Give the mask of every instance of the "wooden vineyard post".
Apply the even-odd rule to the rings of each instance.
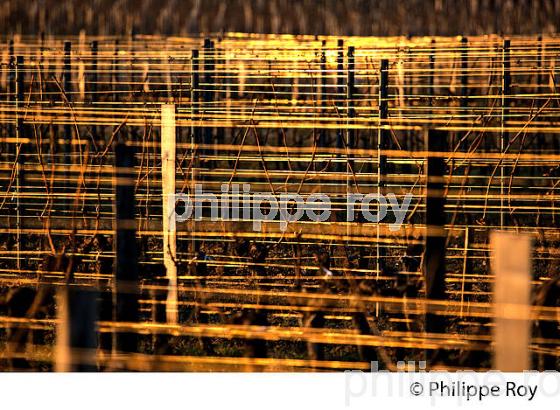
[[[77,77],[76,75],[78,97],[76,100],[82,103],[86,102],[86,85],[87,79],[86,70],[86,66],[85,62],[83,58],[78,58],[77,61]],[[83,30],[80,34],[78,42],[78,55],[84,54],[85,48],[85,33]]]
[[[473,223],[472,213],[464,211],[465,218],[464,251],[464,257],[463,272],[461,294],[461,309],[465,298],[464,293],[472,290],[471,283],[466,283],[465,276],[473,274],[473,263],[472,253],[469,248],[469,237],[472,237],[473,231],[471,227]],[[460,115],[466,121],[469,113],[468,84],[468,37],[461,37],[461,76],[460,80],[461,84],[460,95]],[[466,139],[460,143],[459,151],[464,154],[468,152],[470,142]],[[471,171],[470,163],[468,162],[464,170],[464,177],[468,186],[469,174]],[[455,151],[455,145],[450,148]],[[460,140],[461,135],[457,136]],[[453,162],[453,167],[455,166]]]
[[[70,182],[72,179],[72,170],[73,160],[72,156],[73,152],[73,136],[72,132],[73,128],[69,122],[73,120],[71,114],[66,114],[66,122],[63,127],[63,138],[64,142],[62,147],[64,168],[63,175],[62,188],[64,205],[64,209],[70,210],[72,201],[71,196]],[[61,97],[65,106],[72,103],[72,75],[71,52],[72,46],[70,41],[64,41],[63,73],[62,84],[63,91],[66,101]],[[70,112],[69,107],[67,112]]]
[[[535,92],[538,95],[541,91],[541,86],[544,85],[544,79],[545,77],[542,72],[544,67],[543,57],[545,50],[543,42],[543,37],[538,35],[537,43],[538,41],[537,52],[537,75],[536,82],[537,80]]]
[[[467,37],[462,37],[461,40],[461,89],[460,93],[461,97],[461,108],[466,108],[466,101],[468,90],[468,39]]]
[[[355,49],[353,46],[349,46],[347,53],[347,77],[346,81],[347,117],[346,132],[347,130],[347,146],[349,150],[356,148],[356,131],[351,123],[356,114],[355,105],[355,63],[354,53]],[[348,157],[348,165],[353,168],[353,161]],[[346,172],[351,173],[350,168]],[[353,155],[350,151],[350,155],[353,156]]]
[[[202,94],[203,101],[204,117],[206,120],[211,119],[211,113],[213,105],[214,90],[215,88],[213,83],[214,79],[213,73],[214,69],[214,42],[207,37],[204,42],[204,62],[203,66],[204,74],[204,91]],[[207,125],[204,129],[204,144],[209,145],[213,143],[213,128]],[[205,149],[204,153],[211,153],[210,149]],[[211,110],[209,112],[205,110]]]
[[[23,124],[23,116],[20,112],[24,101],[24,61],[22,56],[17,56],[15,67],[15,93],[16,115],[16,156],[17,160],[15,165],[16,177],[16,253],[16,267],[21,270],[21,240],[22,218],[24,211],[20,198],[21,191],[25,185],[24,180],[24,159],[26,145],[21,142],[21,137],[25,138]]]
[[[518,234],[506,232],[493,232],[490,237],[491,261],[492,272],[495,278],[494,287],[493,315],[495,319],[494,334],[494,350],[493,369],[505,372],[519,372],[531,369],[529,346],[531,333],[531,308],[530,304],[531,284],[531,237],[526,234]]]
[[[237,70],[233,69],[234,60],[229,58],[227,53],[224,53],[224,70],[227,74],[226,79],[226,121],[226,125],[229,129],[229,134],[230,138],[234,138],[235,132],[235,127],[233,127],[232,118],[232,104],[237,98],[237,89],[236,80]]]
[[[58,315],[57,336],[55,354],[55,368],[57,372],[96,371],[97,330],[96,326],[97,314],[97,294],[93,290],[82,287],[67,285],[59,290],[57,299]]]
[[[191,53],[191,93],[190,97],[191,101],[191,110],[192,114],[191,118],[192,124],[191,132],[191,136],[195,143],[200,143],[200,127],[193,124],[199,121],[198,115],[199,111],[200,95],[200,88],[199,63],[199,52],[197,49],[193,49]]]
[[[98,59],[99,45],[98,41],[95,40],[90,43],[91,59],[90,66],[88,70],[88,79],[86,83],[87,91],[90,95],[89,103],[93,104],[98,101],[99,81]],[[104,321],[108,321],[112,320],[113,301],[111,293],[107,291],[101,291],[99,288],[100,300],[98,304],[99,320]],[[94,123],[91,128],[91,135],[98,149],[103,149],[105,142],[103,131],[103,127],[100,127]],[[99,334],[99,349],[108,352],[113,348],[113,339],[112,334],[108,333]],[[95,161],[101,166],[104,159],[100,158]],[[101,286],[99,281],[97,286]]]
[[[71,80],[72,76],[71,51],[71,41],[65,41],[64,44],[63,78],[63,82],[62,84],[65,96],[69,105],[72,101],[72,84]],[[71,165],[72,167],[72,127],[69,123],[64,125],[64,139],[65,143],[64,145],[65,159],[64,157],[65,166],[68,167],[68,171],[65,171],[65,181],[69,180]],[[67,120],[71,121],[70,116]]]
[[[472,222],[472,218],[466,217],[467,225],[464,230],[464,241],[463,264],[462,270],[461,289],[461,306],[460,317],[463,317],[463,305],[465,300],[471,300],[470,296],[465,297],[465,292],[469,295],[472,291],[472,286],[471,282],[467,282],[466,276],[473,274],[472,252],[469,243],[472,238],[474,231],[470,226]]]
[[[445,255],[446,241],[444,204],[445,206],[444,189],[445,160],[441,155],[447,146],[447,133],[442,131],[424,129],[427,155],[425,170],[426,184],[426,227],[425,250],[423,261],[423,270],[426,293],[426,298],[430,300],[444,300],[446,295],[445,288]],[[426,332],[441,333],[445,331],[445,320],[441,317],[429,312],[426,316]],[[440,155],[432,155],[435,153]]]
[[[435,83],[435,60],[436,46],[436,42],[433,38],[431,41],[431,45],[429,57],[429,65],[428,70],[429,68],[428,79],[428,94],[430,97],[430,105],[432,106],[434,105],[435,87],[434,89]]]
[[[115,177],[116,205],[116,269],[113,320],[119,322],[134,322],[138,320],[139,307],[138,303],[139,287],[138,254],[136,239],[135,202],[134,157],[134,148],[121,142],[115,146],[115,153],[116,173]],[[136,332],[119,332],[116,338],[116,350],[123,352],[136,352],[138,343]]]
[[[511,91],[510,56],[510,40],[506,38],[503,42],[502,69],[502,87],[501,92],[502,96],[501,104],[502,108],[501,119],[501,127],[500,150],[503,155],[507,151],[510,141],[509,133],[505,129],[506,120],[509,114],[509,101],[508,97]],[[505,200],[504,202],[505,190],[505,178],[509,168],[502,163],[500,167],[500,227],[503,228],[508,222],[504,214]]]
[[[469,113],[468,106],[468,39],[465,37],[461,37],[461,71],[460,80],[461,84],[460,93],[460,112],[461,120],[466,121],[466,117]],[[461,150],[465,150],[468,149],[468,141],[466,138],[461,144]],[[452,150],[456,149],[453,145]],[[461,137],[459,134],[459,138]]]
[[[195,123],[202,123],[201,114],[201,106],[203,106],[204,101],[204,97],[200,90],[200,73],[201,65],[199,60],[200,56],[199,50],[193,49],[191,57],[191,117],[192,124],[191,133],[191,140],[192,144],[198,144],[205,143],[202,139],[201,127]],[[204,154],[206,150],[199,151]]]
[[[377,182],[377,195],[383,195],[386,184],[387,168],[387,156],[383,151],[388,148],[388,142],[390,137],[389,130],[385,129],[385,121],[388,117],[388,84],[389,80],[388,73],[388,60],[383,59],[380,61],[379,82],[379,90],[378,94],[379,104],[378,121],[377,144],[377,159],[378,163]],[[380,224],[377,224],[376,231],[376,251],[377,269],[376,277],[378,278],[384,268],[385,251],[380,244]]]
[[[7,101],[10,102],[14,99],[17,93],[16,90],[16,60],[14,46],[14,42],[11,38],[8,43],[8,61],[7,84],[8,90]],[[10,153],[16,155],[17,148],[15,147],[7,141],[5,143],[5,150]],[[7,128],[9,135],[13,135],[14,131],[13,125],[9,124]]]
[[[91,62],[90,73],[89,90],[88,90],[91,94],[91,101],[92,103],[97,100],[98,84],[98,41],[91,41]],[[92,125],[92,137],[96,144],[99,144],[103,138],[99,139],[97,127],[96,125]]]
[[[217,91],[227,89],[227,75],[224,75],[227,67],[225,58],[226,56],[225,52],[220,52],[220,48],[215,48],[214,69],[215,72],[214,77],[214,100],[221,100],[221,105],[229,103],[223,101],[223,94]],[[216,127],[216,133],[215,140],[217,145],[215,151],[219,153],[219,146],[224,143],[226,127],[222,120]],[[219,39],[217,41],[219,45],[222,40]],[[218,74],[219,71],[222,74]]]
[[[543,75],[544,67],[544,63],[543,58],[545,51],[545,49],[542,36],[539,36],[537,42],[538,40],[537,55],[536,80],[536,84],[534,90],[534,94],[538,95],[543,92],[543,86],[545,83],[545,75]],[[542,155],[544,147],[543,134],[537,132],[535,136],[537,152]],[[539,175],[536,166],[534,169],[535,175]]]
[[[321,123],[326,114],[327,108],[327,74],[326,53],[325,49],[326,43],[323,39],[320,60],[320,100],[321,112],[320,110]],[[319,148],[325,148],[326,146],[327,130],[321,126],[321,130],[319,132]]]
[[[111,64],[110,77],[110,85],[112,93],[112,100],[115,102],[119,100],[119,92],[118,94],[120,79],[118,64],[119,48],[119,40],[115,40],[114,45],[114,56]]]
[[[193,165],[191,169],[191,190],[194,190],[197,177],[195,170],[198,167],[199,157],[196,146],[201,142],[201,138],[200,127],[195,124],[200,121],[199,120],[200,89],[199,60],[199,51],[193,48],[191,58],[191,124],[191,139],[190,143],[191,161]],[[196,253],[197,243],[193,234],[191,237],[189,254],[193,257]],[[191,223],[195,223],[192,220]]]
[[[176,260],[176,231],[175,208],[174,195],[175,197],[175,177],[176,139],[175,104],[164,104],[161,108],[161,134],[162,138],[161,145],[162,171],[163,221],[163,251],[164,263],[168,285],[168,289],[166,307],[166,315],[168,323],[178,323],[177,271]]]
[[[353,151],[356,146],[356,131],[353,127],[352,123],[356,113],[354,105],[355,77],[355,60],[354,56],[355,48],[351,45],[347,51],[346,89],[346,151],[347,155],[346,176],[347,193],[352,192],[352,186],[353,180],[351,177],[352,173],[355,172],[353,159],[354,155]],[[351,237],[351,225],[347,224],[347,236]],[[346,245],[351,245],[348,241]],[[353,216],[351,220],[355,220]]]
[[[344,42],[341,38],[337,42],[337,47],[338,51],[337,58],[337,64],[336,79],[337,83],[335,100],[337,101],[337,115],[341,115],[340,111],[342,110],[343,106],[345,93],[344,74]],[[343,128],[339,128],[337,131],[337,139],[336,146],[340,151],[344,146],[343,140],[344,140]],[[343,171],[343,164],[338,161],[336,167],[338,172]],[[339,161],[340,161],[342,155],[338,154],[336,156]],[[342,127],[343,123],[339,121]]]

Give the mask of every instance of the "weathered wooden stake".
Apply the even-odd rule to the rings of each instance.
[[[321,112],[320,114],[322,119],[326,115],[327,105],[327,76],[326,55],[325,48],[327,42],[323,41],[323,48],[321,52],[320,61],[320,98]],[[322,127],[319,133],[319,138],[318,145],[322,148],[326,147],[326,138],[327,130]]]
[[[460,80],[461,84],[460,93],[460,112],[461,120],[466,120],[466,116],[469,114],[468,107],[468,39],[465,37],[461,37],[461,73]],[[461,144],[461,150],[467,150],[469,146],[467,138]],[[461,134],[458,134],[458,138],[461,138]],[[453,145],[452,149],[456,149]]]
[[[113,321],[136,322],[138,318],[139,307],[138,303],[139,287],[138,254],[136,239],[135,200],[134,192],[135,188],[134,171],[134,148],[121,142],[115,146],[115,154],[116,170],[115,174],[116,208],[116,270]],[[138,345],[137,334],[133,332],[120,332],[116,338],[116,350],[127,352],[136,352]]]
[[[204,88],[205,90],[202,96],[203,97],[204,109],[212,110],[212,105],[214,94],[214,86],[213,81],[214,77],[213,73],[214,69],[214,42],[207,37],[204,42],[204,63],[203,67],[204,71]],[[204,128],[204,144],[209,145],[213,143],[213,128],[208,126]],[[211,113],[205,112],[205,117],[207,118],[211,117]]]
[[[336,92],[337,94],[335,99],[337,102],[337,106],[339,113],[344,107],[345,86],[344,63],[344,42],[341,38],[337,42],[337,47],[338,51],[337,58],[337,70],[336,79],[337,85]],[[337,137],[336,148],[341,149],[344,147],[344,129],[340,127],[337,131]],[[344,170],[343,164],[341,162],[337,164],[337,169],[339,172]],[[340,153],[336,155],[340,160]],[[341,120],[341,125],[343,124]]]
[[[191,119],[193,123],[192,127],[191,132],[191,136],[194,140],[195,143],[200,143],[200,127],[193,124],[199,121],[198,114],[199,113],[200,89],[199,80],[200,82],[199,69],[199,52],[197,49],[193,49],[191,53],[191,93],[190,97],[191,101]]]
[[[199,51],[193,48],[191,58],[191,119],[192,123],[191,132],[191,144],[190,148],[191,152],[191,158],[193,165],[191,168],[191,190],[194,190],[196,181],[198,177],[195,172],[195,169],[198,165],[200,160],[197,151],[196,144],[201,143],[201,128],[194,123],[199,121],[198,115],[199,115],[200,92],[199,85],[200,78],[199,73]],[[197,250],[197,243],[193,235],[189,244],[191,257],[195,255]]]
[[[430,154],[444,152],[447,146],[447,132],[425,129],[425,145],[428,152],[425,168],[426,184],[426,227],[425,250],[423,261],[423,272],[427,299],[438,300],[445,299],[445,249],[446,240],[444,204],[445,206],[444,189],[445,161],[443,157]],[[445,320],[441,317],[428,312],[426,316],[426,332],[445,332]]]
[[[465,227],[464,236],[464,242],[463,265],[461,287],[461,309],[460,316],[463,317],[463,304],[465,299],[470,300],[470,295],[465,298],[465,293],[470,293],[472,290],[472,286],[470,282],[468,284],[466,281],[466,275],[473,275],[472,251],[470,249],[470,239],[474,230],[471,228],[472,218],[468,217],[467,216],[466,221],[467,226]]]
[[[436,51],[435,46],[436,42],[433,38],[431,41],[431,46],[429,58],[429,71],[428,76],[429,74],[428,81],[428,94],[431,98],[430,99],[430,105],[433,106],[434,104],[435,87],[434,89],[435,81],[434,83],[435,75],[435,55]]]
[[[218,73],[218,69],[222,74],[226,70],[225,59],[225,53],[216,52],[216,56],[214,63],[214,70]],[[216,128],[216,135],[215,139],[217,144],[219,145],[224,143],[225,133],[225,125],[218,125]],[[223,74],[217,75],[217,73],[214,77],[215,89],[224,89],[227,81],[227,76],[224,80]],[[215,94],[214,99],[219,101],[219,94]],[[219,38],[217,41],[219,46],[221,40]],[[216,147],[216,152],[218,152],[220,148]]]
[[[461,97],[460,104],[462,108],[466,107],[468,88],[468,37],[462,37],[461,40],[461,84],[460,95]]]
[[[7,102],[13,101],[17,94],[16,89],[16,58],[14,54],[14,42],[11,38],[8,43],[8,64],[7,81],[7,85],[6,83],[8,93],[7,98]],[[4,144],[4,148],[5,152],[12,154],[16,154],[17,147],[15,147],[7,141]],[[13,135],[14,129],[12,124],[8,124],[7,128],[8,132],[8,135]]]
[[[347,53],[347,68],[346,89],[347,109],[347,145],[350,150],[356,148],[356,130],[352,127],[348,127],[350,121],[356,116],[355,105],[355,69],[354,46],[349,46]],[[353,162],[349,160],[349,164],[353,166]]]
[[[65,96],[70,104],[72,101],[72,84],[71,80],[72,76],[71,53],[71,41],[64,41],[64,48],[63,71],[63,80],[62,84]],[[65,193],[68,194],[67,190],[69,189],[68,185],[68,181],[70,181],[70,171],[72,164],[72,126],[68,123],[63,126],[64,138],[64,144],[63,148],[64,156],[64,165],[66,169],[64,172],[64,180],[63,184],[65,187]],[[71,120],[70,115],[67,120]],[[65,205],[69,208],[69,204]]]
[[[176,233],[175,204],[174,200],[175,194],[175,181],[176,137],[175,104],[164,104],[161,108],[161,134],[162,138],[161,145],[162,171],[163,219],[163,248],[164,264],[166,271],[166,275],[168,282],[168,288],[166,310],[166,315],[168,323],[178,323],[178,315],[177,278],[176,253]]]
[[[346,138],[347,156],[346,176],[347,192],[351,192],[353,180],[351,177],[354,166],[353,154],[352,150],[356,147],[356,130],[352,126],[351,122],[355,116],[354,100],[355,82],[355,60],[354,56],[355,48],[351,45],[347,51],[346,87]],[[351,225],[347,224],[347,235],[351,237]]]
[[[86,85],[87,81],[86,66],[85,60],[79,57],[77,61],[78,67],[77,77],[79,96],[78,101],[85,102],[86,96]],[[83,53],[85,46],[85,31],[80,32],[78,47],[79,53]]]
[[[469,113],[468,84],[468,37],[461,37],[461,84],[460,95],[461,117],[467,118]],[[465,212],[465,222],[466,226],[465,233],[465,248],[463,272],[463,277],[461,297],[461,302],[463,302],[464,292],[470,292],[472,288],[471,283],[465,283],[465,275],[473,273],[473,263],[472,253],[469,249],[468,239],[469,235],[472,231],[470,227],[472,224],[472,216],[470,212]],[[464,153],[467,152],[470,146],[468,139],[465,139],[460,146],[460,151]],[[465,169],[465,177],[468,182],[468,175],[471,171],[469,165]],[[462,134],[458,134],[458,138],[462,138]],[[454,151],[455,146],[451,147]]]
[[[543,57],[545,52],[542,35],[538,37],[537,56],[537,66],[536,85],[534,91],[535,95],[541,93],[541,89],[544,84],[545,76],[543,73],[544,65]],[[542,133],[535,134],[536,146],[539,153],[543,153],[544,143],[544,139]],[[535,176],[538,175],[538,167],[532,167]]]
[[[378,162],[377,183],[377,191],[378,195],[383,195],[386,184],[387,168],[387,156],[383,151],[387,149],[390,137],[390,131],[384,128],[386,119],[388,118],[388,85],[389,81],[388,72],[388,60],[384,59],[380,60],[379,85],[379,92],[378,96],[379,102],[377,144],[377,158]],[[380,242],[380,224],[377,224],[376,235],[376,242],[377,278],[384,268],[385,256],[385,249],[382,248]]]
[[[112,95],[113,101],[118,101],[119,97],[118,90],[119,90],[120,78],[118,66],[119,52],[119,40],[115,40],[114,47],[114,55],[112,63],[111,72],[111,85]]]
[[[507,232],[492,232],[490,242],[492,260],[491,265],[495,279],[494,286],[494,354],[493,369],[505,372],[519,372],[531,369],[529,345],[532,325],[530,300],[531,288],[531,236],[524,234],[518,234]]]
[[[98,41],[91,41],[91,65],[90,70],[89,91],[91,94],[91,104],[97,100],[98,84]],[[93,139],[98,145],[101,141],[101,138],[99,140],[97,126],[92,124],[91,132],[92,132]]]
[[[543,43],[543,37],[539,36],[537,40],[538,41],[537,50],[537,75],[536,79],[537,83],[537,86],[535,90],[536,93],[540,93],[541,87],[545,82],[545,76],[543,73],[543,69],[545,65],[545,62],[543,58],[545,54],[545,47]]]
[[[511,92],[511,79],[510,68],[511,64],[510,59],[510,40],[506,38],[503,43],[502,70],[502,98],[501,129],[500,149],[501,153],[505,153],[508,148],[510,141],[509,132],[504,130],[506,119],[509,114],[509,106],[510,102],[508,97]],[[507,222],[504,208],[505,204],[504,195],[505,197],[505,178],[509,168],[502,163],[500,169],[500,227],[503,227]]]
[[[97,330],[96,326],[97,314],[97,294],[91,289],[67,285],[59,290],[57,299],[58,315],[57,337],[55,355],[55,368],[57,372],[96,371]]]
[[[23,117],[20,113],[24,100],[24,61],[22,56],[17,56],[15,68],[15,85],[16,121],[16,148],[19,152],[17,153],[16,170],[16,253],[16,267],[21,270],[21,240],[22,216],[24,212],[23,206],[20,200],[21,191],[25,185],[24,176],[24,164],[26,145],[19,140],[24,136]]]

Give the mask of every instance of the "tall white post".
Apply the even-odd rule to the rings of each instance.
[[[175,104],[163,104],[161,108],[161,144],[162,172],[163,216],[163,252],[164,264],[169,285],[166,306],[166,315],[168,323],[177,323],[178,319],[177,271],[176,260],[176,234],[175,203],[174,199],[175,193],[175,181],[176,137]]]
[[[531,369],[529,346],[531,334],[530,305],[531,277],[531,236],[524,234],[518,234],[506,232],[492,232],[490,240],[492,260],[492,271],[495,277],[494,290],[494,358],[493,365],[494,369],[505,372],[519,372]]]

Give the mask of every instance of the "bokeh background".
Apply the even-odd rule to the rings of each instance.
[[[100,0],[1,0],[0,5],[0,31],[4,34],[37,34],[43,32],[50,34],[77,34],[83,30],[90,35],[156,34],[180,35],[226,31],[260,33],[315,34],[342,35],[450,35],[555,33],[560,23],[560,0],[409,0],[282,0]]]

